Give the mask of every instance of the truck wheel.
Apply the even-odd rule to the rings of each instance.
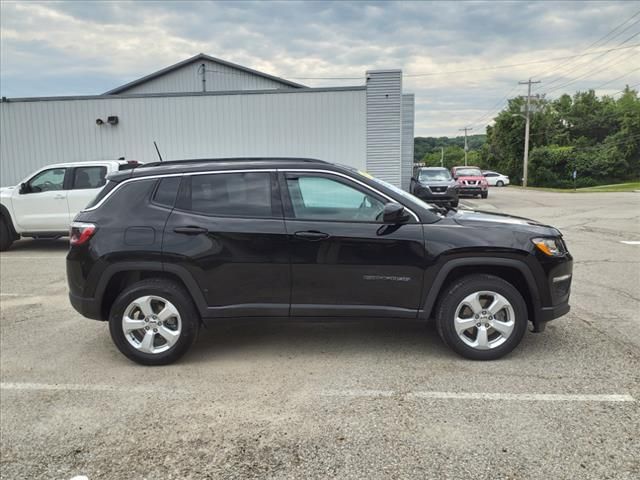
[[[481,193],[481,198],[484,199],[488,198],[488,191],[484,192]]]
[[[0,251],[4,251],[8,250],[11,246],[14,240],[14,238],[10,231],[6,221],[4,217],[0,217]]]
[[[140,281],[126,288],[116,299],[111,309],[109,321],[109,326],[112,339],[119,350],[128,358],[143,365],[163,365],[171,363],[183,356],[195,341],[199,328],[200,318],[191,298],[180,285],[166,279],[149,279]]]
[[[490,275],[478,274],[464,277],[455,281],[444,290],[436,312],[436,325],[440,336],[447,345],[460,355],[473,360],[492,360],[500,358],[513,350],[521,341],[527,329],[528,317],[525,301],[515,287],[501,278]]]

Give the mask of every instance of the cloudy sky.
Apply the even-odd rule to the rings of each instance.
[[[526,92],[517,82],[532,76],[543,81],[538,91],[554,98],[564,92],[597,87],[600,94],[614,94],[626,85],[640,83],[640,2],[390,2],[170,2],[1,2],[0,93],[8,97],[98,94],[201,52],[312,86],[362,85],[366,69],[400,68],[405,72],[403,90],[416,93],[416,135],[458,135],[458,128],[470,125],[479,133],[508,97]],[[300,77],[331,77],[311,80]],[[589,54],[574,58],[564,58],[585,53]]]

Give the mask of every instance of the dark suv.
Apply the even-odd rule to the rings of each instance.
[[[457,183],[446,168],[436,167],[424,167],[417,170],[411,179],[410,186],[410,192],[417,197],[425,201],[457,208],[459,203],[459,188]]]
[[[471,359],[492,360],[509,352],[521,341],[530,320],[534,331],[542,331],[546,322],[567,313],[573,262],[558,230],[523,218],[469,211],[444,211],[363,172],[316,160],[290,159],[227,159],[158,163],[111,175],[105,188],[87,208],[77,215],[71,227],[71,247],[66,260],[71,305],[88,318],[108,321],[113,341],[126,357],[143,364],[167,364],[181,357],[195,340],[201,324],[225,317],[389,317],[427,320],[434,317],[441,338],[458,353]]]

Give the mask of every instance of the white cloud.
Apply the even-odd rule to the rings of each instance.
[[[404,89],[416,93],[416,133],[420,135],[457,135],[458,128],[488,116],[507,93],[518,94],[517,81],[541,74],[545,85],[559,86],[601,64],[605,67],[566,87],[569,92],[596,86],[633,70],[631,65],[640,63],[640,48],[615,52],[595,61],[592,56],[570,63],[565,61],[489,70],[494,65],[515,64],[577,54],[636,12],[637,2],[469,2],[462,4],[455,2],[305,2],[75,2],[45,3],[0,3],[1,24],[0,87],[3,96],[32,96],[99,93],[194,55],[203,52],[283,77],[357,77],[357,80],[316,80],[300,81],[311,86],[363,84],[366,69],[401,68],[407,73],[436,73],[474,69],[479,71],[404,78]],[[636,71],[601,91],[612,93],[640,80]],[[640,29],[640,25],[629,22],[630,28],[602,46],[615,46]],[[564,72],[566,80],[556,79]]]

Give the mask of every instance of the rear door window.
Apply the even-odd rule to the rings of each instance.
[[[273,217],[271,175],[267,172],[243,172],[241,173],[226,173],[195,175],[188,177],[188,187],[185,195],[180,195],[179,208],[211,216],[268,217]]]
[[[72,189],[93,189],[103,187],[106,183],[106,178],[107,170],[106,166],[89,166],[85,167],[78,167],[74,168]]]

